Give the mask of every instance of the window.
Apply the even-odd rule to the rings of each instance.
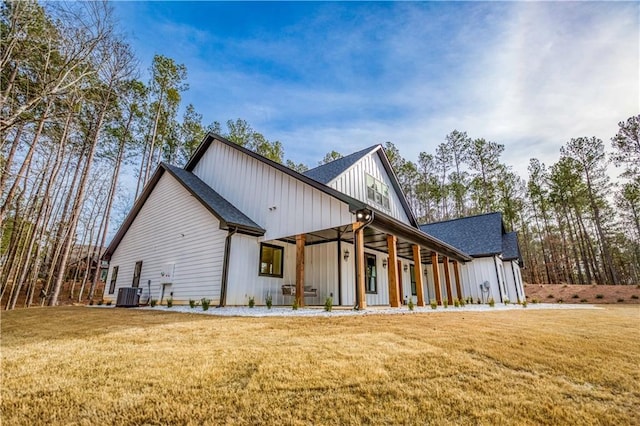
[[[135,265],[134,274],[133,276],[132,287],[139,287],[140,277],[141,275],[142,261],[138,261]]]
[[[260,264],[259,275],[264,276],[278,277],[283,278],[283,272],[284,248],[280,246],[270,245],[265,243],[261,243],[260,252]]]
[[[412,264],[409,265],[410,271],[411,291],[412,296],[417,296],[416,283],[415,266]]]
[[[367,196],[368,200],[372,201],[381,206],[387,209],[390,209],[389,193],[388,186],[381,181],[366,173],[366,178]]]
[[[365,282],[366,289],[366,293],[377,294],[377,283],[376,260],[376,256],[372,254],[365,253],[365,258],[366,272],[365,270],[366,278],[366,284]]]
[[[112,269],[111,282],[110,280],[109,290],[108,294],[114,294],[117,278],[119,266],[114,266]]]

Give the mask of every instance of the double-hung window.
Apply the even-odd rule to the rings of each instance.
[[[112,269],[111,279],[110,282],[108,294],[114,294],[117,278],[119,266],[114,266]]]

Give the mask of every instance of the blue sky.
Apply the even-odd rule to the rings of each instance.
[[[420,151],[434,153],[437,145],[455,128],[474,138],[481,137],[506,145],[503,160],[525,178],[529,158],[536,157],[549,164],[558,160],[559,148],[572,137],[598,136],[609,146],[609,139],[616,133],[618,122],[640,112],[640,3],[532,2],[523,3],[485,2],[286,3],[278,2],[115,2],[115,7],[122,31],[127,33],[145,71],[155,53],[166,55],[187,67],[190,89],[183,94],[184,103],[193,103],[205,123],[242,117],[269,139],[283,142],[286,158],[313,166],[331,149],[347,154],[379,142],[392,141],[406,158],[415,162]]]

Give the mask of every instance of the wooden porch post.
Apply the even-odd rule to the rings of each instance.
[[[396,246],[397,238],[393,235],[387,235],[388,250],[389,256],[387,268],[388,268],[388,277],[389,295],[390,307],[399,307],[400,305],[399,294],[400,296],[399,287],[397,259],[397,250]]]
[[[458,296],[458,299],[462,300],[463,298],[461,283],[460,279],[459,266],[458,262],[454,260],[453,263],[454,269],[454,273],[456,284],[456,288]]]
[[[436,301],[438,305],[442,305],[441,288],[438,264],[438,256],[436,252],[432,252],[431,257],[433,274],[434,276],[434,285],[435,291]]]
[[[306,237],[303,233],[299,235],[296,235],[296,300],[299,307],[304,307],[304,274],[305,252],[305,243]]]
[[[448,257],[444,257],[443,260],[444,271],[446,288],[448,304],[453,305],[454,303],[451,284],[450,270],[449,265],[449,261]]]
[[[353,224],[353,229],[355,240],[355,248],[356,276],[357,304],[359,309],[366,309],[365,273],[364,239],[363,231],[361,222],[357,222]]]
[[[415,278],[416,284],[417,302],[417,306],[421,307],[425,306],[423,286],[423,277],[420,250],[420,246],[416,245],[413,245],[414,269]]]

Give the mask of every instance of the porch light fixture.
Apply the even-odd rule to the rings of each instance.
[[[406,263],[403,268],[404,271],[406,272],[408,270],[408,266]]]
[[[387,266],[387,260],[385,257],[382,262],[383,269],[384,268],[388,267]]]
[[[356,217],[359,222],[364,222],[368,221],[371,217],[371,212],[365,209],[361,209],[356,212]]]
[[[343,253],[343,257],[346,262],[349,259],[350,253],[348,249],[345,249]]]

